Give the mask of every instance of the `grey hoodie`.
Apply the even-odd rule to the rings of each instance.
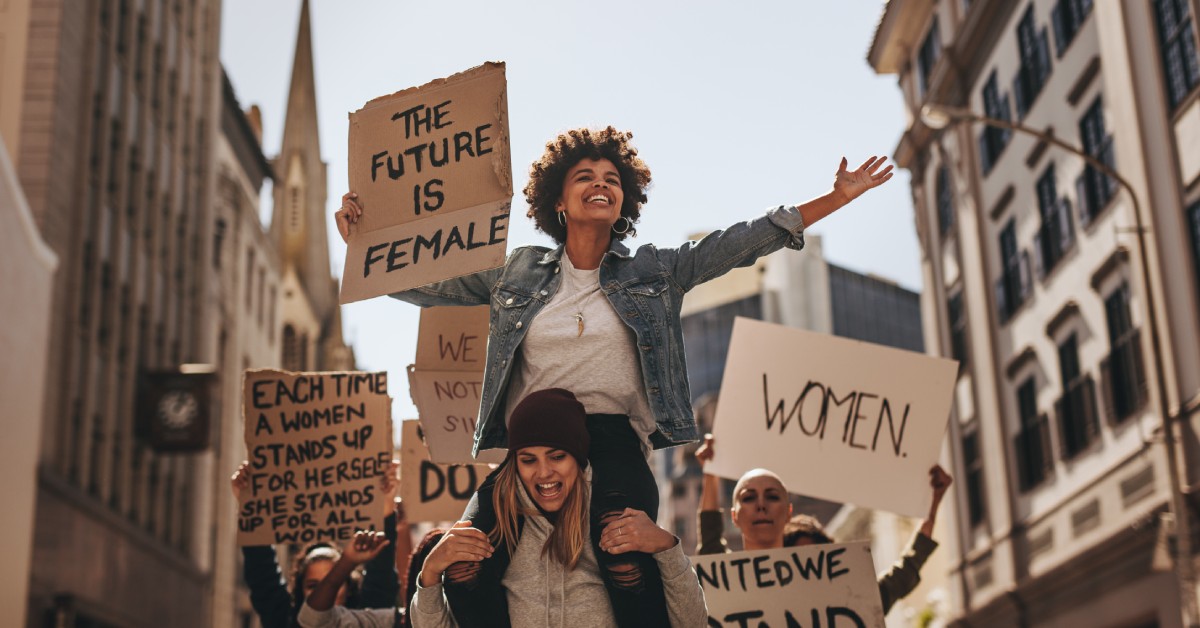
[[[541,551],[553,528],[552,524],[540,514],[526,517],[520,540],[502,582],[506,590],[512,626],[540,628],[616,627],[614,615],[591,543],[585,543],[582,555],[575,569],[571,570]],[[707,612],[703,592],[689,560],[677,540],[673,548],[654,554],[662,575],[669,616],[673,628],[690,628],[707,625]],[[422,588],[418,582],[417,593],[410,606],[410,615],[414,628],[451,628],[457,626],[446,601],[440,584]],[[523,489],[519,495],[524,506],[534,511],[532,501]],[[585,538],[590,538],[590,531],[585,528]]]

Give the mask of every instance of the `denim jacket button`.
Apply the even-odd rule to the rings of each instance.
[[[506,300],[506,305],[510,305],[512,304],[514,300],[511,297]]]
[[[548,295],[548,291],[544,290],[541,290],[540,293],[542,296],[546,296]]]
[[[522,328],[523,324],[523,322],[521,321],[517,321],[515,325],[516,328],[518,329]]]

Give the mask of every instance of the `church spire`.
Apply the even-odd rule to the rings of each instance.
[[[317,113],[309,1],[303,0],[297,35],[281,150],[275,159],[273,168],[277,176],[274,186],[274,207],[270,234],[278,248],[285,274],[291,268],[309,295],[318,318],[325,319],[337,305],[336,284],[331,280],[326,223],[326,165],[321,159]]]

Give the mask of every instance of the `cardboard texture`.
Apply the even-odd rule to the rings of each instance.
[[[884,628],[884,615],[869,546],[865,541],[845,544],[830,544],[696,556],[692,560],[705,594],[710,626],[857,626],[863,628]]]
[[[293,544],[317,541],[348,542],[358,529],[382,529],[384,510],[379,484],[392,458],[391,400],[387,393],[387,374],[354,372],[295,373],[272,370],[246,370],[243,380],[244,435],[250,463],[250,483],[239,510],[239,545]]]
[[[734,326],[713,429],[718,445],[707,472],[734,479],[746,472],[765,465],[778,474],[794,493],[917,517],[925,515],[931,500],[927,472],[936,463],[949,412],[957,368],[955,361],[738,317]]]
[[[500,463],[507,452],[503,449],[480,452],[478,460],[471,453],[478,412],[480,406],[489,326],[489,308],[485,306],[472,307],[439,307],[422,309],[420,320],[416,362],[408,368],[410,394],[416,406],[433,462],[444,464]]]
[[[509,139],[505,69],[504,63],[488,63],[470,70],[373,100],[349,116],[349,183],[364,211],[359,221],[351,227],[340,302],[347,303],[415,287],[501,265],[506,251],[508,218],[513,193]]]
[[[406,419],[402,424],[400,493],[409,522],[453,522],[459,520],[474,492],[491,471],[488,465],[444,465],[430,461],[429,451],[421,437],[420,421]]]

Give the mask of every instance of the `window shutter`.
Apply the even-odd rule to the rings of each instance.
[[[1098,414],[1096,406],[1096,397],[1095,382],[1091,375],[1088,375],[1083,383],[1081,394],[1082,408],[1080,408],[1084,418],[1088,444],[1091,442],[1099,435],[1099,425]]]
[[[981,168],[982,175],[986,175],[991,171],[992,165],[988,139],[989,135],[989,127],[985,126],[981,131],[978,140]]]
[[[1000,278],[995,282],[995,293],[998,319],[1001,324],[1005,323],[1008,319],[1009,307],[1006,296],[1004,274],[1002,273]]]
[[[1017,114],[1017,119],[1023,119],[1028,109],[1028,104],[1026,101],[1026,96],[1024,86],[1026,79],[1029,75],[1027,66],[1022,65],[1015,74],[1013,81],[1013,97],[1016,104]]]
[[[1116,423],[1115,408],[1115,401],[1113,387],[1111,363],[1112,358],[1111,355],[1101,361],[1100,366],[1102,395],[1104,404],[1104,413],[1106,421],[1110,423]]]
[[[1078,212],[1081,226],[1086,228],[1090,223],[1093,213],[1088,192],[1087,180],[1087,168],[1077,178],[1075,183],[1076,191],[1076,200],[1078,204]]]
[[[1036,52],[1037,65],[1036,74],[1036,83],[1040,88],[1045,85],[1051,71],[1051,60],[1049,48],[1049,44],[1048,29],[1044,26],[1037,41]]]
[[[1030,257],[1027,250],[1021,252],[1019,264],[1020,298],[1022,304],[1029,298],[1032,292],[1033,286]]]
[[[1134,334],[1131,339],[1133,360],[1133,379],[1136,386],[1136,399],[1135,408],[1141,408],[1148,400],[1148,382],[1147,375],[1144,363],[1142,347],[1140,340],[1140,332]]]
[[[1064,253],[1070,249],[1073,244],[1074,236],[1071,215],[1071,205],[1069,199],[1065,198],[1059,198],[1056,208],[1055,217],[1059,228],[1060,248],[1060,252]]]
[[[1052,8],[1051,15],[1051,21],[1055,37],[1056,47],[1056,53],[1058,57],[1061,57],[1066,47],[1066,37],[1063,20],[1063,4],[1061,0]]]
[[[1044,279],[1046,272],[1046,262],[1044,254],[1044,240],[1047,235],[1046,229],[1039,229],[1038,233],[1035,235],[1033,243],[1033,260],[1034,274],[1039,282]]]

